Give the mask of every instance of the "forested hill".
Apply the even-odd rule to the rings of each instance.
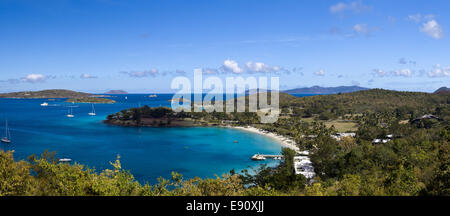
[[[433,93],[437,94],[446,94],[450,93],[450,88],[444,87],[442,87],[440,88]]]
[[[8,93],[0,94],[0,98],[24,98],[28,99],[37,98],[73,98],[88,97],[93,96],[92,94],[61,89],[50,89],[52,90],[32,91],[27,91]]]
[[[415,92],[405,92],[377,89],[371,89],[373,90],[368,90],[350,93],[327,95],[318,95],[309,97],[305,97],[286,100],[281,100],[284,97],[280,97],[280,104],[283,107],[290,107],[296,109],[297,113],[302,115],[325,114],[335,117],[341,116],[347,114],[354,114],[366,112],[397,112],[399,115],[410,114],[420,115],[418,114],[435,113],[436,111],[445,110],[443,108],[449,105],[450,101],[450,94],[434,94]]]

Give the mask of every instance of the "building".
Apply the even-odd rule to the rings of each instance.
[[[426,114],[411,121],[411,124],[418,122],[425,119],[435,119],[439,121],[440,121],[444,120],[434,115],[430,114]]]
[[[394,135],[393,134],[390,134],[386,135],[386,137],[382,139],[374,139],[372,142],[372,144],[378,144],[382,143],[384,144],[390,142],[394,137]]]
[[[352,138],[356,137],[356,133],[337,133],[334,135],[332,135],[330,136],[338,141],[341,141],[342,138],[347,137],[352,137]]]
[[[296,175],[300,175],[299,174],[303,175],[307,178],[309,179],[313,178],[315,174],[314,172],[314,168],[308,156],[295,156],[294,159],[294,171]]]

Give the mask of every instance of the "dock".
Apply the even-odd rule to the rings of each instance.
[[[254,155],[253,155],[251,159],[254,160],[259,160],[272,159],[279,160],[284,157],[281,155],[272,155],[260,154],[256,154]]]

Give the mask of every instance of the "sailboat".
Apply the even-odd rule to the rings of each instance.
[[[88,115],[92,116],[96,116],[94,105],[92,103],[92,112],[88,113]]]
[[[5,135],[6,136],[1,139],[1,142],[6,143],[11,143],[11,138],[9,130],[7,121],[6,120]]]
[[[57,161],[62,162],[70,162],[73,160],[69,158],[62,158]]]
[[[72,112],[72,107],[71,107],[68,114],[66,116],[69,118],[73,118],[74,116]]]

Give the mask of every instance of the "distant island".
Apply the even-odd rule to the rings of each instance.
[[[438,89],[433,93],[438,94],[446,94],[450,93],[450,88],[444,87],[442,87]]]
[[[72,98],[91,97],[95,97],[97,96],[92,94],[86,93],[73,91],[69,90],[57,89],[51,89],[53,90],[32,91],[14,92],[10,93],[6,93],[0,94],[0,98],[7,98],[28,99],[34,99],[53,98]]]
[[[364,90],[368,90],[368,88],[361,87],[357,86],[346,86],[330,87],[326,87],[315,86],[311,87],[299,88],[283,91],[283,92],[291,94],[329,94],[348,93],[355,92]]]
[[[109,99],[104,98],[90,97],[83,97],[79,98],[71,98],[67,100],[66,101],[66,102],[73,103],[101,103],[106,104],[106,103],[110,104],[112,103],[116,103],[116,101]]]
[[[127,94],[129,93],[123,90],[111,90],[105,93],[106,94]]]

